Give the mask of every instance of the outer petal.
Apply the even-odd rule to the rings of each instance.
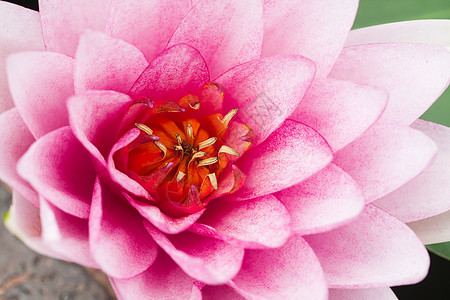
[[[350,82],[328,79],[318,79],[312,84],[305,97],[294,112],[289,118],[296,120],[309,126],[315,129],[327,140],[334,152],[340,149],[358,137],[372,125],[379,117],[385,108],[387,103],[388,97],[387,93],[379,89],[365,85],[361,85]]]
[[[47,51],[52,51],[62,53],[67,55],[74,56],[77,44],[82,33],[87,29],[91,29],[105,31],[109,8],[110,0],[98,0],[94,1],[86,0],[68,0],[64,1],[44,0],[39,0],[39,8],[41,19],[43,34]]]
[[[140,76],[135,83],[130,91],[130,95],[135,98],[143,96],[149,97],[154,101],[158,101],[162,100],[169,101],[178,101],[182,96],[196,91],[210,79],[207,65],[198,51],[190,46],[185,44],[181,44],[172,47],[163,52],[154,60],[151,63]]]
[[[227,282],[236,275],[240,268],[244,254],[244,250],[230,245],[217,239],[200,236],[189,232],[184,232],[177,235],[166,236],[148,223],[145,224],[148,231],[162,249],[176,262],[185,273],[194,278],[202,281],[208,284],[222,284]]]
[[[276,131],[262,144],[250,150],[237,162],[238,166],[247,176],[244,185],[235,193],[227,197],[227,199],[234,200],[242,200],[254,198],[276,192],[289,187],[298,183],[319,171],[332,161],[332,152],[328,145],[318,133],[307,126],[292,120],[287,120],[281,128]]]
[[[426,276],[429,265],[429,258],[426,250],[416,236],[407,226],[388,214],[372,205],[368,205],[358,219],[348,224],[328,232],[305,237],[318,257],[324,270],[328,284],[333,288],[365,288],[417,283]]]
[[[317,65],[317,77],[325,77],[331,69],[342,48],[348,33],[353,23],[358,5],[358,1],[352,0],[334,0],[316,1],[294,0],[287,1],[281,0],[273,0],[267,2],[264,8],[264,36],[262,54],[264,56],[271,56],[277,54],[298,54],[312,59]]]
[[[44,50],[43,40],[41,31],[41,27],[39,19],[39,13],[5,1],[1,1],[0,4],[0,86],[0,113],[14,107],[8,86],[5,64],[7,56],[14,52],[36,50]]]
[[[327,298],[327,291],[325,279],[320,265],[314,253],[302,237],[298,236],[293,236],[285,245],[280,248],[268,250],[246,250],[245,258],[241,269],[237,276],[231,281],[231,286],[239,292],[242,296],[252,299],[311,299],[318,300]]]
[[[301,183],[276,193],[275,196],[283,202],[291,216],[292,222],[291,227],[295,233],[303,235],[327,231],[348,222],[357,216],[362,210],[364,206],[364,198],[356,182],[346,173],[334,164],[329,164],[326,168]]]
[[[194,298],[196,290],[199,294],[199,289],[195,283],[195,280],[187,275],[171,260],[169,256],[162,251],[159,251],[157,259],[147,270],[133,278],[125,279],[120,279],[110,278],[113,287],[119,299],[126,300],[145,299],[151,296],[152,299],[202,299],[200,298]]]
[[[361,44],[376,43],[404,42],[413,43],[422,43],[440,45],[450,47],[450,20],[413,20],[415,21],[410,21],[391,23],[368,27],[350,31],[345,45],[349,46]]]
[[[70,125],[75,135],[82,144],[91,154],[99,164],[106,166],[106,158],[112,146],[117,139],[120,122],[131,101],[127,95],[111,91],[92,91],[85,94],[73,97],[68,100],[68,106]]]
[[[95,172],[92,167],[90,158],[88,153],[77,140],[68,126],[66,126],[50,133],[41,138],[31,146],[21,159],[18,165],[18,171],[20,175],[33,185],[38,192],[51,203],[66,213],[79,218],[88,219],[93,186],[95,178]]]
[[[329,300],[396,300],[397,298],[394,293],[390,288],[386,287],[381,288],[359,289],[329,289]]]
[[[450,69],[450,52],[443,47],[423,44],[390,44],[374,44],[362,45],[344,48],[330,74],[332,78],[347,80],[383,88],[390,94],[389,102],[383,116],[392,120],[408,125],[422,115],[441,94],[448,85],[450,77],[448,70]]]
[[[263,3],[259,0],[249,0],[245,1],[235,0],[214,1],[212,0],[203,0],[196,5],[183,20],[174,33],[169,42],[168,47],[181,43],[186,43],[198,49],[207,62],[212,78],[216,77],[220,74],[234,66],[260,57],[263,31],[263,22],[262,18],[263,8]]]
[[[68,121],[66,103],[67,98],[74,94],[73,83],[73,69],[74,61],[72,58],[59,54],[43,52],[24,52],[9,56],[7,62],[7,69],[10,88],[15,104],[28,127],[36,139],[53,130],[63,126],[68,125]]]
[[[124,93],[128,92],[135,81],[148,65],[148,64],[142,53],[135,47],[121,40],[112,38],[102,33],[89,30],[81,36],[76,54],[75,75],[74,73],[75,87],[75,92],[81,93],[87,90],[113,90]]]
[[[0,152],[0,179],[10,186],[17,192],[18,192],[35,206],[39,208],[39,202],[38,195],[30,185],[18,175],[16,168],[17,162],[35,140],[21,118],[18,109],[14,108],[0,115],[0,139],[2,142],[2,149]]]
[[[157,253],[157,246],[151,237],[146,231],[142,223],[143,219],[129,205],[122,196],[114,194],[97,179],[94,189],[89,226],[91,251],[95,259],[102,269],[110,276],[117,278],[131,278],[143,272],[155,261]]]
[[[153,60],[157,55],[163,51],[175,29],[191,8],[191,0],[165,1],[150,0],[148,1],[122,0],[112,0],[111,3],[107,28],[108,33],[114,36],[122,39],[134,45],[143,52],[148,61]]]
[[[375,204],[398,218],[404,222],[411,222],[430,217],[441,213],[450,210],[450,187],[449,183],[450,173],[450,128],[444,126],[421,120],[417,120],[412,127],[426,134],[436,142],[438,147],[438,155],[432,165],[421,174],[395,191],[376,201]]]
[[[418,236],[424,244],[431,244],[445,242],[450,241],[450,210],[441,214],[437,215],[433,217],[422,220],[413,222],[407,224]]]
[[[88,221],[76,218],[61,211],[45,200],[46,199],[41,198],[40,205],[40,217],[42,224],[42,237],[43,241],[50,248],[66,260],[70,261],[90,267],[98,268],[97,264],[94,260],[90,251],[88,234]]]
[[[289,237],[291,233],[290,226],[290,216],[283,204],[272,195],[267,195],[262,197],[242,202],[230,202],[217,200],[209,204],[207,209],[199,221],[189,229],[199,234],[217,236],[230,243],[241,247],[258,249],[265,248],[274,248],[282,246]]]
[[[311,84],[314,77],[315,68],[313,63],[305,58],[298,56],[276,56],[254,61],[237,66],[216,79],[217,82],[223,85],[225,89],[224,110],[227,111],[236,108],[240,110],[236,117],[253,129],[256,139],[255,143],[259,143],[269,136],[295,109]]]
[[[355,179],[361,187],[365,196],[367,202],[371,202],[384,196],[405,184],[423,171],[431,164],[437,150],[434,142],[424,134],[411,128],[397,125],[394,123],[388,123],[383,121],[376,124],[371,128],[362,136],[335,154],[335,163],[341,167]]]

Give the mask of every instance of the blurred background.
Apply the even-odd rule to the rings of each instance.
[[[4,227],[0,224],[0,300],[29,299],[113,299],[109,285],[103,276],[97,272],[75,265],[47,258],[34,253],[17,240],[7,233]],[[450,19],[450,0],[361,0],[353,29],[392,22],[420,19]],[[401,300],[419,299],[444,300],[450,299],[450,260],[450,243],[430,246],[431,267],[429,274],[425,280],[418,284],[410,286],[394,287],[393,289],[397,296]],[[450,87],[421,118],[445,125],[450,127]],[[10,194],[4,187],[0,185],[0,212],[1,216],[7,210]],[[38,1],[29,1],[13,0],[9,1],[38,11]],[[447,259],[440,257],[447,255]]]

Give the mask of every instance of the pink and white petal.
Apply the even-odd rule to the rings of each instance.
[[[230,70],[215,80],[225,88],[224,111],[227,112],[238,107],[239,111],[236,117],[243,123],[249,125],[252,129],[255,135],[255,144],[262,142],[265,139],[277,128],[281,125],[286,118],[295,110],[314,79],[315,67],[313,62],[305,58],[298,56],[274,56],[240,65]]]
[[[111,35],[126,41],[140,49],[148,61],[152,61],[157,55],[163,51],[169,40],[176,28],[192,7],[190,0],[167,1],[158,1],[154,0],[146,1],[124,0],[112,0],[109,13],[109,17],[107,27],[107,32]]]
[[[358,289],[329,289],[329,300],[388,300],[396,300],[398,299],[392,290],[388,287],[382,287],[380,288]]]
[[[22,195],[35,206],[39,208],[39,199],[35,190],[31,187],[29,183],[19,176],[16,169],[17,163],[22,156],[28,149],[35,139],[23,121],[16,107],[1,114],[0,115],[0,139],[2,142],[2,151],[0,151],[0,179],[7,184],[14,190]]]
[[[262,57],[280,54],[293,54],[305,56],[313,60],[317,66],[317,77],[322,78],[327,76],[338,56],[344,44],[348,33],[352,26],[356,13],[358,5],[358,1],[352,0],[339,0],[313,1],[297,0],[291,1],[277,0],[273,0],[266,3],[264,7],[264,36],[262,52]]]
[[[433,216],[444,212],[450,210],[450,187],[449,183],[450,175],[450,128],[430,122],[422,120],[417,120],[411,127],[424,133],[431,138],[437,143],[438,151],[437,156],[432,165],[419,175],[396,190],[373,203],[393,215],[405,223],[419,220]]]
[[[263,3],[259,0],[249,0],[245,1],[235,0],[216,1],[210,0],[205,0],[198,3],[188,14],[182,21],[171,37],[169,42],[168,47],[181,43],[185,43],[199,50],[201,54],[205,59],[213,79],[225,71],[237,65],[251,60],[260,58],[263,33]]]
[[[87,29],[93,29],[105,32],[110,2],[110,0],[99,0],[95,1],[87,0],[68,0],[64,1],[44,0],[39,0],[39,9],[45,45],[47,51],[57,52],[71,56],[74,56],[79,39],[83,32]]]
[[[343,81],[331,79],[317,79],[311,86],[306,95],[292,115],[289,118],[305,124],[317,130],[325,139],[330,145],[334,152],[342,148],[357,138],[373,124],[380,116],[386,107],[388,96],[385,91],[370,86],[357,84],[347,81]]]
[[[40,206],[40,218],[42,225],[42,239],[44,244],[66,260],[92,268],[99,268],[90,251],[89,243],[88,220],[79,219],[60,210],[41,197]]]
[[[73,72],[74,60],[70,57],[59,54],[46,52],[23,52],[10,55],[7,60],[7,72],[10,89],[15,105],[18,109],[24,121],[34,136],[38,138],[55,129],[68,125],[68,121],[66,104],[67,98],[74,94],[73,81]]]
[[[76,96],[70,98],[67,103],[69,114],[70,125],[75,135],[82,144],[90,153],[94,158],[97,164],[106,166],[106,158],[112,146],[117,139],[120,122],[126,110],[130,104],[131,100],[127,95],[112,91],[91,91],[84,94]]]
[[[397,121],[402,124],[409,125],[424,113],[448,86],[450,78],[449,72],[450,66],[450,52],[445,47],[423,44],[389,43],[387,44],[373,44],[361,45],[344,48],[340,55],[329,76],[333,78],[352,81],[358,83],[370,85],[385,89],[389,94],[389,102],[382,117]]]
[[[325,274],[329,287],[334,288],[369,288],[417,283],[423,279],[427,274],[430,261],[426,250],[413,231],[397,219],[373,205],[369,204],[355,221],[331,231],[305,237],[319,259]]]
[[[89,217],[89,213],[95,176],[95,172],[92,166],[89,154],[83,147],[72,133],[71,128],[67,126],[56,130],[44,136],[35,142],[22,157],[19,162],[17,167],[18,173],[32,185],[41,196],[42,196],[49,202],[66,213],[75,217],[86,219]]]
[[[363,191],[367,204],[388,194],[402,186],[414,178],[431,165],[435,156],[437,150],[436,145],[430,138],[421,132],[408,127],[385,121],[377,123],[368,130],[359,138],[335,154],[334,162],[355,179]]]
[[[185,274],[169,256],[163,251],[159,251],[157,259],[147,270],[133,278],[123,279],[118,279],[110,277],[110,280],[118,298],[122,300],[146,299],[150,296],[153,299],[200,299],[202,297],[196,298],[191,297],[195,294],[195,289],[199,290],[194,279]]]
[[[227,196],[226,200],[243,200],[250,199],[273,193],[297,184],[318,172],[329,164],[333,157],[332,151],[324,139],[315,131],[307,126],[292,120],[288,120],[263,143],[247,152],[237,163],[238,167],[245,173],[246,177],[245,183],[238,191],[231,195]]]
[[[112,90],[124,93],[128,92],[136,80],[148,65],[148,63],[142,53],[132,45],[120,40],[99,32],[88,30],[81,36],[76,53],[76,60],[74,74],[74,83],[76,93],[81,93],[87,90]]]
[[[272,195],[267,195],[262,197],[242,202],[232,202],[217,200],[209,204],[208,208],[198,222],[189,229],[198,234],[202,234],[202,229],[210,229],[224,240],[239,247],[255,249],[274,248],[282,246],[287,240],[291,234],[290,223],[291,219],[288,212],[282,203]]]
[[[226,285],[206,285],[201,289],[203,300],[220,300],[224,299],[231,300],[244,300],[246,299],[228,286]]]
[[[240,248],[235,247],[217,239],[201,236],[188,232],[184,232],[177,235],[165,235],[155,228],[148,222],[144,222],[146,228],[156,242],[180,267],[184,272],[190,276],[207,284],[224,284],[234,277],[240,269],[244,254],[244,250]]]
[[[285,245],[279,248],[267,250],[246,250],[245,257],[240,271],[237,276],[232,279],[230,286],[243,296],[250,299],[327,299],[327,288],[323,272],[318,260],[314,253],[307,243],[301,236],[296,235],[291,237]]]
[[[0,113],[14,107],[13,101],[8,86],[5,63],[7,57],[11,54],[15,52],[37,50],[44,50],[44,47],[39,17],[39,13],[35,11],[1,0],[0,5]]]
[[[424,244],[432,244],[446,242],[450,241],[450,211],[448,211],[438,215],[425,219],[413,222],[407,224],[416,234]]]
[[[109,276],[120,279],[131,278],[145,271],[155,261],[157,254],[157,245],[145,229],[142,223],[143,219],[127,202],[120,194],[115,194],[97,179],[94,188],[89,225],[90,241],[91,250],[95,260],[104,272]]]
[[[398,22],[362,28],[350,31],[345,46],[350,46],[362,44],[377,43],[390,43],[394,42],[417,43],[422,43],[440,45],[450,47],[450,35],[448,34],[450,31],[450,20],[414,20],[412,21]]]
[[[364,199],[361,190],[355,181],[345,172],[334,164],[332,163],[325,168],[311,177],[296,185],[276,193],[275,195],[286,207],[292,219],[291,228],[297,234],[304,235],[318,233],[330,230],[349,222],[359,215],[364,207]]]
[[[208,68],[202,56],[197,50],[185,44],[176,45],[166,50],[154,59],[137,80],[132,87],[129,94],[134,98],[143,97],[149,97],[154,101],[177,101],[186,94],[193,93],[210,80]]]

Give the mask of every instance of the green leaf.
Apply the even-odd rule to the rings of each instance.
[[[420,19],[450,19],[450,1],[448,0],[360,0],[358,11],[353,28],[358,28],[382,24],[386,23]],[[450,87],[444,93],[421,118],[430,121],[450,127]]]
[[[428,250],[429,250],[437,255],[438,255],[448,260],[450,260],[450,242],[444,242],[446,243],[441,243],[428,245],[426,246]]]

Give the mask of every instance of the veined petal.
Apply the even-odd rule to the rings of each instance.
[[[450,52],[445,47],[423,44],[389,43],[385,44],[372,44],[360,45],[344,48],[340,55],[329,76],[333,78],[352,81],[359,83],[375,86],[386,90],[389,94],[389,101],[383,117],[406,125],[410,124],[423,114],[448,86],[450,78],[449,72],[450,66]]]
[[[66,104],[67,98],[74,94],[73,81],[73,72],[74,60],[67,56],[59,54],[47,52],[24,52],[10,55],[7,61],[7,70],[10,89],[15,103],[24,121],[34,136],[38,138],[53,130],[69,124],[68,120]]]
[[[57,52],[71,56],[74,56],[79,39],[83,32],[87,29],[93,29],[105,32],[110,2],[110,0],[98,0],[94,1],[88,0],[68,0],[64,1],[44,0],[39,0],[39,9],[45,45],[47,51]]]
[[[237,65],[260,57],[263,31],[263,5],[261,0],[249,0],[245,1],[237,0],[226,0],[222,1],[204,0],[197,4],[182,21],[170,39],[168,47],[181,43],[185,43],[199,50],[202,55],[205,59],[213,79],[225,71]]]
[[[319,260],[324,270],[327,282],[331,288],[368,288],[407,284],[411,284],[421,281],[427,274],[430,261],[426,249],[414,233],[406,225],[375,206],[369,204],[356,220],[348,224],[328,232],[307,236],[306,240],[313,249]]]
[[[450,211],[448,211],[438,215],[425,219],[406,224],[414,231],[424,244],[429,244],[440,243],[450,241]]]
[[[39,13],[35,11],[1,0],[0,5],[0,114],[14,106],[12,98],[9,89],[7,80],[5,63],[8,56],[15,52],[37,50],[44,50],[44,47],[39,17]]]
[[[358,5],[358,1],[352,0],[334,0],[316,1],[294,0],[272,0],[267,2],[264,7],[264,36],[262,54],[263,57],[279,54],[293,54],[305,56],[313,60],[317,66],[317,77],[321,78],[326,76],[331,69],[339,54],[349,31],[353,23]]]
[[[405,184],[398,189],[373,203],[388,212],[404,222],[412,222],[433,216],[444,212],[450,210],[450,187],[449,183],[450,177],[450,128],[430,122],[422,120],[417,120],[411,127],[424,133],[431,138],[437,144],[438,150],[436,158],[429,168],[415,178]]]

